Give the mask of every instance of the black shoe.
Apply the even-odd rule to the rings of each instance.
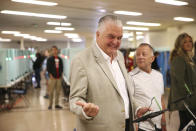
[[[55,108],[58,109],[62,109],[62,107],[58,105],[56,105]]]
[[[47,99],[49,98],[49,95],[45,95],[44,98]]]
[[[52,108],[52,106],[49,106],[48,109],[51,110]]]

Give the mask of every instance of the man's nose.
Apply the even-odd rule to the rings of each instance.
[[[114,38],[113,43],[117,44],[119,41],[117,38]]]

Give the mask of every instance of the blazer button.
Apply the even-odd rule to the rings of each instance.
[[[122,125],[122,128],[125,128],[125,125]]]
[[[124,113],[125,111],[126,110],[122,109],[121,112]]]

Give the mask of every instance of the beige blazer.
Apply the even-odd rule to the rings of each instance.
[[[124,103],[122,98],[120,94],[116,83],[104,58],[101,53],[98,49],[95,44],[89,48],[79,53],[72,61],[70,75],[71,88],[70,93],[70,110],[76,114],[77,114],[77,131],[125,131],[125,114]],[[76,101],[80,101],[93,103],[99,106],[99,111],[98,115],[91,120],[86,120],[82,112],[82,108],[74,103],[78,102]],[[124,59],[121,53],[118,50],[117,60],[125,79],[128,90],[129,97],[131,102],[131,107],[135,107],[133,103],[132,94],[133,85],[128,76],[124,63]],[[134,109],[132,108],[130,114],[131,119]],[[133,129],[129,130],[133,131]]]

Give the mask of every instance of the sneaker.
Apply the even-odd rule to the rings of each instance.
[[[51,110],[52,108],[52,106],[49,106],[48,109]]]
[[[58,109],[62,109],[62,107],[58,105],[56,105],[55,108]]]

